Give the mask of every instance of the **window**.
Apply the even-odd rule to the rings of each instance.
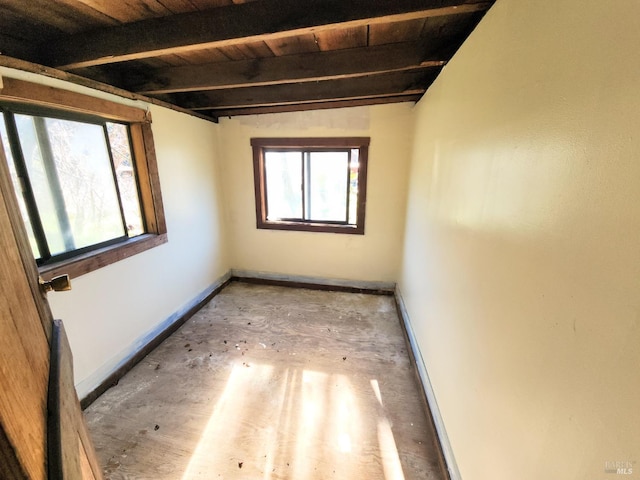
[[[146,112],[78,94],[5,78],[5,86],[0,95],[0,130],[1,144],[34,257],[44,276],[66,273],[77,276],[147,249],[166,241],[166,229],[159,190],[151,132]],[[53,89],[57,103],[42,102],[43,95],[50,98]]]
[[[255,138],[251,140],[253,150],[257,224],[257,228],[359,234],[364,234],[366,195],[366,180],[369,137],[351,138],[303,138],[295,139],[273,138]]]

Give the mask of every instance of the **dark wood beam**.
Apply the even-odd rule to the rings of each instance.
[[[20,57],[25,57],[29,56],[31,51],[25,41],[6,34],[3,31],[0,35],[0,55],[4,56],[4,55]]]
[[[494,2],[476,0],[287,0],[261,0],[253,2],[226,6],[199,12],[192,12],[145,20],[84,33],[69,35],[42,45],[39,62],[67,70],[208,48],[226,46],[241,43],[268,40],[344,27],[349,27],[487,10]]]
[[[366,77],[323,81],[317,82],[241,88],[230,90],[215,90],[191,93],[182,93],[158,96],[163,100],[175,103],[181,107],[198,111],[202,110],[240,108],[254,106],[268,106],[325,101],[406,95],[421,95],[440,72],[435,68],[428,71],[390,73]]]
[[[422,94],[411,94],[409,95],[403,95],[380,97],[373,97],[357,99],[306,103],[301,104],[269,106],[265,107],[253,107],[230,109],[220,109],[210,111],[211,115],[219,118],[224,117],[259,114],[291,112],[342,108],[404,102],[416,102],[421,98]]]
[[[122,88],[144,94],[154,94],[223,89],[253,86],[260,86],[358,77],[366,75],[433,67],[442,67],[446,62],[444,56],[432,55],[425,58],[424,49],[419,42],[397,44],[285,56],[189,66],[171,67],[154,70],[143,74],[146,78],[123,77],[125,82]]]

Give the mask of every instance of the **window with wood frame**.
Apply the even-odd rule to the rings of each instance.
[[[367,164],[370,137],[332,137],[328,138],[251,138],[253,153],[257,228],[355,234],[364,234],[365,222]]]
[[[33,253],[42,275],[47,278],[62,273],[78,276],[166,242],[166,230],[149,116],[146,111],[69,91],[13,79],[4,78],[4,87],[0,92],[0,138]]]

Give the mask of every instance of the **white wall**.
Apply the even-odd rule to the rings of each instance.
[[[74,356],[75,379],[80,398],[92,390],[123,359],[134,351],[149,332],[176,313],[182,310],[230,269],[222,204],[217,154],[216,133],[218,125],[161,107],[151,106],[152,124],[168,233],[168,243],[72,280],[73,291],[47,295],[54,315],[64,321]],[[56,80],[2,68],[0,74],[52,85],[142,107],[146,106]]]
[[[412,104],[399,104],[291,113],[221,119],[219,134],[225,181],[224,185],[226,210],[231,241],[233,245],[231,263],[235,269],[324,278],[382,282],[395,282],[398,275],[405,211],[407,173],[413,127]],[[324,137],[328,136],[371,136],[371,143],[369,153],[365,236],[256,229],[251,137]]]
[[[606,461],[640,461],[640,164],[640,96],[636,93],[640,82],[640,3],[635,0],[604,2],[597,0],[498,0],[418,105],[400,286],[421,348],[462,477],[466,480],[603,479]],[[640,464],[634,463],[629,478],[640,478]]]

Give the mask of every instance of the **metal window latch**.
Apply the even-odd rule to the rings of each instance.
[[[51,291],[58,291],[56,292],[72,290],[70,278],[68,274],[64,274],[53,278],[49,281],[45,281],[41,278],[39,278],[39,283],[44,293],[47,293]]]

